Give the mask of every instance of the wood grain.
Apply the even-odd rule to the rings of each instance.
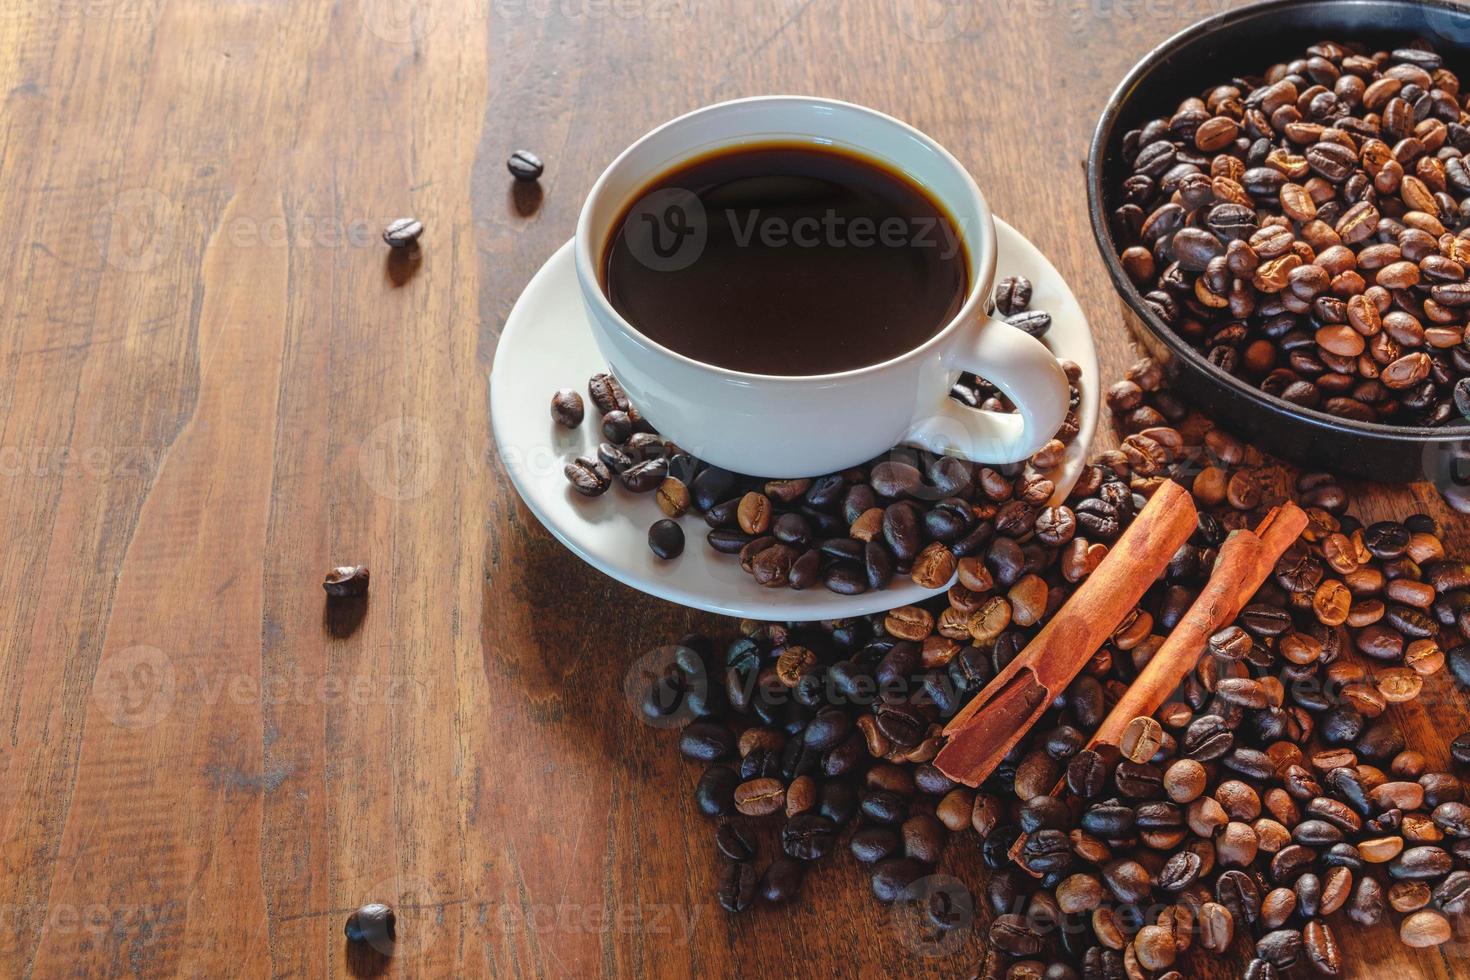
[[[614,153],[651,126],[702,104],[754,93],[809,92],[863,102],[913,122],[946,144],[975,173],[996,211],[1046,251],[1079,295],[1099,337],[1105,377],[1116,378],[1135,355],[1086,225],[1081,165],[1090,128],[1114,81],[1152,44],[1225,3],[1209,0],[996,3],[890,0],[21,0],[0,11],[0,221],[12,250],[0,325],[0,976],[480,976],[816,974],[968,975],[980,956],[978,929],[952,950],[914,946],[845,858],[810,879],[801,908],[728,920],[712,900],[717,865],[706,825],[687,801],[697,773],[675,757],[672,736],[637,723],[620,694],[630,662],[690,629],[733,626],[641,596],[585,567],[553,541],[515,497],[490,443],[485,380],[503,319],[529,276],[570,234],[583,195]],[[1353,976],[1451,976],[1464,946],[1411,955],[1381,930],[1340,930]],[[347,911],[371,898],[399,905],[401,949],[390,962],[349,956],[340,931]],[[1436,765],[1446,762],[1445,737],[1470,725],[1464,707],[1445,683],[1400,717]],[[346,560],[373,567],[373,595],[356,626],[324,617],[320,576]],[[1446,520],[1453,549],[1470,554],[1470,531],[1425,488],[1363,489],[1366,520],[1425,510]],[[421,266],[390,264],[376,233],[403,213],[426,222]],[[550,168],[538,191],[511,185],[502,162],[518,146],[537,150]],[[955,842],[946,868],[975,889],[984,879],[974,840]],[[1195,975],[1226,976],[1232,962],[1194,960]]]

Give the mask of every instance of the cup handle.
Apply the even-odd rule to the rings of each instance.
[[[903,439],[906,445],[979,463],[1009,463],[1028,458],[1052,438],[1065,418],[1070,398],[1068,381],[1054,354],[1043,344],[1018,328],[992,317],[955,344],[943,355],[946,366],[975,374],[997,386],[1017,408],[1016,415],[970,408],[947,395],[929,416],[916,421]]]

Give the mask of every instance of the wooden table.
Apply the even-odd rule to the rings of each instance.
[[[1149,46],[1221,4],[1211,0],[943,4],[918,0],[172,0],[36,0],[1,12],[0,215],[13,258],[0,299],[0,496],[0,696],[0,975],[313,976],[382,971],[403,976],[857,973],[967,975],[979,957],[979,929],[948,957],[919,956],[845,856],[809,880],[801,908],[729,919],[713,901],[716,864],[708,827],[688,800],[697,772],[630,713],[619,689],[632,659],[694,627],[726,631],[733,625],[649,599],[593,571],[555,543],[517,499],[491,445],[485,382],[503,320],[528,277],[570,235],[583,195],[614,153],[652,125],[699,105],[754,93],[811,92],[867,103],[911,121],[948,145],[979,179],[997,212],[1037,243],[1069,278],[1093,321],[1109,380],[1132,359],[1122,312],[1088,233],[1081,168],[1092,124],[1114,82]],[[1340,929],[1354,976],[1449,976],[1465,947],[1411,956],[1384,930]],[[352,907],[380,897],[399,904],[401,950],[387,965],[348,957],[341,926]],[[360,625],[328,620],[319,583],[328,566],[365,561],[376,584]],[[1467,527],[1423,489],[1362,491],[1360,512],[1370,519],[1424,508],[1450,521],[1452,546],[1470,552]],[[1442,684],[1434,708],[1403,713],[1434,763],[1467,719]],[[427,224],[421,268],[389,264],[377,231],[402,213]],[[540,191],[511,185],[503,159],[524,145],[549,161]],[[947,869],[978,887],[982,876],[974,841],[955,845]],[[1226,967],[1195,958],[1191,970],[1222,976]]]

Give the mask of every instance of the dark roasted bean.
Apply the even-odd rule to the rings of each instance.
[[[544,172],[544,163],[537,155],[528,150],[521,149],[513,152],[507,159],[507,167],[512,176],[519,181],[534,181],[539,179]]]
[[[401,218],[393,221],[384,228],[382,235],[384,242],[394,249],[407,249],[415,246],[422,235],[424,229],[421,222],[413,218]]]

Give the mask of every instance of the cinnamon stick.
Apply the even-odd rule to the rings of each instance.
[[[1129,722],[1139,716],[1150,716],[1161,707],[1195,667],[1211,636],[1232,623],[1271,573],[1280,557],[1297,540],[1309,521],[1306,513],[1291,501],[1270,511],[1255,531],[1237,531],[1224,542],[1205,588],[1104,720],[1086,747],[1115,759],[1121,738]],[[1011,848],[1010,856],[1019,863],[1025,842],[1023,837]],[[1065,784],[1059,780],[1051,795],[1059,794]]]
[[[1104,559],[1025,649],[958,713],[943,731],[949,739],[933,764],[953,780],[978,787],[1044,712],[1049,702],[1062,693],[1166,567],[1170,559],[1197,529],[1197,513],[1190,493],[1169,480],[1162,484]]]
[[[1271,511],[1254,532],[1242,531],[1232,534],[1222,546],[1206,587],[1116,704],[1093,737],[1088,747],[1095,749],[1101,745],[1116,747],[1128,723],[1135,717],[1150,716],[1160,708],[1196,666],[1211,636],[1232,623],[1266,580],[1287,548],[1297,540],[1309,521],[1304,511],[1291,501]]]

